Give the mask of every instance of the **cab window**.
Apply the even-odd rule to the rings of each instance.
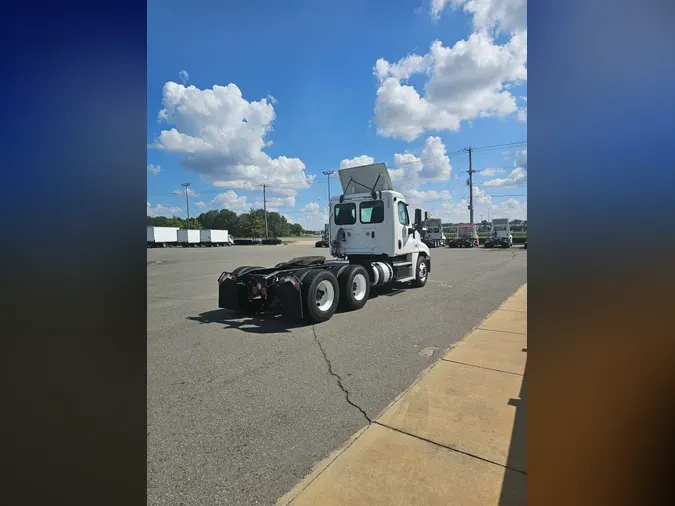
[[[335,205],[334,210],[334,223],[337,225],[353,225],[356,221],[356,208],[355,204],[351,203],[343,203]]]
[[[407,209],[407,206],[402,202],[398,202],[398,219],[400,224],[405,225],[409,225],[409,217]]]
[[[360,219],[361,223],[367,224],[382,223],[384,220],[384,203],[380,200],[373,201],[362,202],[360,205]]]

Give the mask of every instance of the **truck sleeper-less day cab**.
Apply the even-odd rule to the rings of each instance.
[[[490,237],[485,241],[484,248],[491,248],[495,246],[500,246],[503,248],[510,248],[513,244],[513,238],[510,229],[509,220],[505,218],[492,219],[491,233]]]
[[[442,223],[441,219],[437,218],[428,218],[425,220],[426,228],[426,232],[424,235],[424,242],[427,246],[432,247],[442,247],[445,242],[445,236],[443,230]]]
[[[339,305],[348,310],[360,309],[366,304],[372,287],[400,283],[409,283],[416,288],[424,286],[431,271],[431,261],[428,247],[421,240],[422,225],[421,210],[415,209],[415,224],[411,223],[407,204],[402,194],[394,191],[390,177],[385,165],[381,163],[340,170],[339,175],[343,191],[341,197],[331,199],[330,227],[331,253],[337,260],[326,261],[326,257],[314,256],[296,258],[269,268],[244,266],[229,272],[223,272],[219,278],[219,307],[253,314],[264,310],[277,300],[286,316],[320,323],[331,318]]]
[[[448,239],[448,246],[451,248],[460,248],[464,247],[469,248],[477,247],[479,244],[477,229],[477,225],[473,224],[460,224],[457,228],[456,235],[454,238]]]

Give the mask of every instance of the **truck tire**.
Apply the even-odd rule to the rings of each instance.
[[[264,269],[264,267],[256,266],[240,266],[230,273],[236,276],[238,276],[246,273],[252,270],[263,269]]]
[[[338,281],[340,296],[340,306],[345,309],[350,310],[354,310],[361,309],[366,303],[369,297],[370,289],[370,285],[369,274],[363,266],[354,264],[345,268],[339,276]]]
[[[302,281],[302,289],[305,319],[312,322],[317,323],[323,322],[328,320],[332,317],[336,310],[339,302],[339,289],[338,282],[334,274],[328,270],[316,269],[309,272]]]
[[[426,257],[419,254],[415,274],[415,279],[411,282],[411,286],[419,288],[425,286],[428,278],[428,265]]]

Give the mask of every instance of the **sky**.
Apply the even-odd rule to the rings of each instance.
[[[404,194],[413,207],[419,207],[448,222],[469,222],[466,147],[474,148],[472,156],[475,220],[501,217],[527,219],[527,45],[526,0],[344,0],[340,2],[251,0],[247,2],[182,1],[148,0],[147,178],[148,216],[187,216],[184,183],[190,182],[189,208],[191,217],[212,209],[229,209],[239,213],[263,206],[263,184],[267,185],[267,207],[310,230],[320,230],[327,220],[328,180],[321,172],[376,162],[386,163],[396,189]],[[337,171],[331,178],[331,195],[340,195]]]

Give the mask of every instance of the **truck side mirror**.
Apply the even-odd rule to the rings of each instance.
[[[422,210],[420,209],[415,209],[414,219],[414,223],[416,224],[420,224],[422,221]]]

